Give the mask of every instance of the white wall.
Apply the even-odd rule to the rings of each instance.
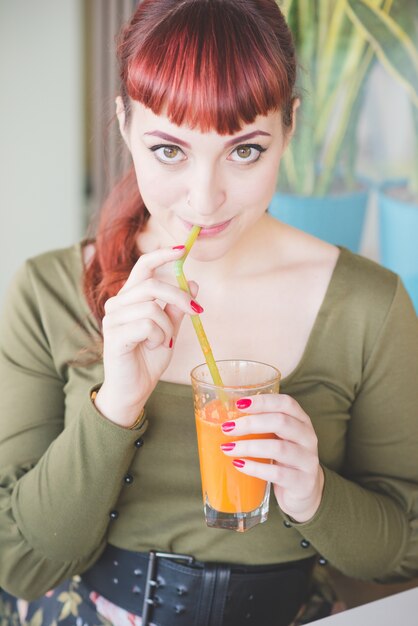
[[[0,275],[0,307],[11,276],[23,260],[45,250],[69,245],[80,238],[83,220],[82,73],[82,41],[81,0],[0,0]]]

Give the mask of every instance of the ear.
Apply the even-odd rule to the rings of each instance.
[[[290,141],[294,134],[296,129],[296,123],[297,111],[301,103],[299,98],[294,98],[292,105],[292,124],[290,129],[286,131],[285,142],[284,150],[286,150],[290,142]]]
[[[297,111],[300,106],[301,102],[299,98],[295,97],[293,102],[292,109],[292,125],[290,133],[291,137],[293,136],[296,129],[296,123]]]
[[[120,132],[129,150],[130,150],[130,144],[126,126],[126,116],[124,104],[121,96],[117,96],[115,101],[116,109],[116,113],[118,120]]]

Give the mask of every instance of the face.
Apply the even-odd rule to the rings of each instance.
[[[252,124],[246,125],[234,135],[220,135],[215,132],[204,133],[186,126],[173,125],[165,115],[156,115],[149,109],[137,102],[133,102],[129,124],[125,124],[122,101],[118,99],[117,110],[121,131],[131,153],[142,198],[151,215],[147,228],[158,234],[160,245],[174,245],[184,242],[193,224],[202,226],[199,238],[192,251],[202,260],[212,260],[223,255],[235,245],[264,214],[275,190],[279,163],[291,134],[283,132],[280,112],[272,112],[265,116],[258,116]]]

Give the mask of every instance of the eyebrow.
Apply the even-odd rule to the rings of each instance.
[[[144,133],[144,136],[148,136],[150,135],[159,137],[168,141],[170,141],[186,148],[190,150],[191,146],[188,142],[185,142],[169,134],[165,133],[161,131],[155,130],[156,131],[148,132]]]
[[[191,149],[191,145],[187,142],[186,142],[169,134],[156,130],[155,131],[149,132],[144,133],[144,136],[150,136],[148,135],[156,136],[171,142],[175,143],[188,149]],[[235,138],[226,142],[225,145],[226,148],[259,135],[272,137],[269,133],[261,130],[256,130],[252,132]]]
[[[261,130],[256,130],[254,131],[246,134],[235,138],[226,142],[224,147],[229,147],[233,145],[247,140],[257,136],[266,136],[271,137],[271,134]]]

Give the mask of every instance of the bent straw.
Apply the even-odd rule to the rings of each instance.
[[[190,316],[198,339],[215,386],[223,387],[223,383],[217,366],[208,340],[201,321],[200,316],[196,314]],[[176,279],[181,289],[190,294],[190,290],[183,269],[183,265],[191,249],[199,234],[201,227],[199,226],[193,226],[189,235],[185,243],[185,252],[179,261],[174,262]]]

